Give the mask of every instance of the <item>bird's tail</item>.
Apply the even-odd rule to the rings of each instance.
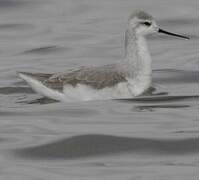
[[[35,78],[37,77],[35,74],[23,72],[18,72],[18,76],[26,82],[33,90],[41,95],[45,96],[46,97],[60,101],[63,101],[64,95],[64,94],[56,90],[50,88],[46,86],[41,82],[39,78]]]

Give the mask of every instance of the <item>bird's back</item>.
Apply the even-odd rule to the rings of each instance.
[[[118,70],[115,65],[104,65],[106,66],[96,67],[81,67],[80,69],[76,70],[72,70],[72,71],[60,74],[55,74],[52,76],[46,81],[45,82],[46,85],[50,85],[50,87],[52,83],[60,83],[62,86],[67,85],[71,85],[75,87],[77,84],[81,84],[90,86],[95,89],[102,89],[106,87],[110,87],[115,85],[118,83],[126,81],[124,73],[119,71]]]
[[[110,64],[112,65],[108,65],[96,67],[82,67],[78,69],[71,70],[64,73],[49,74],[39,73],[30,73],[22,72],[20,73],[28,76],[40,82],[49,88],[54,89],[62,92],[65,85],[70,85],[74,87],[80,84],[89,86],[94,89],[102,89],[106,87],[111,87],[121,82],[125,82],[126,81],[125,77],[125,73],[121,71],[118,71],[117,66],[114,64]]]

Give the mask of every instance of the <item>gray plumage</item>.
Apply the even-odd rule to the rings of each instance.
[[[135,17],[143,20],[152,20],[153,18],[151,15],[141,10],[136,10],[138,11],[134,11],[129,17],[129,20],[135,18]]]
[[[72,70],[65,73],[53,74],[33,73],[19,72],[21,73],[29,76],[39,81],[46,86],[52,89],[59,90],[57,91],[62,91],[64,85],[71,85],[74,87],[78,84],[82,84],[90,86],[95,89],[102,89],[106,87],[110,87],[115,85],[120,82],[124,82],[126,81],[125,77],[125,73],[118,71],[117,67],[114,65],[104,65],[106,66],[94,67],[82,67],[76,70]]]

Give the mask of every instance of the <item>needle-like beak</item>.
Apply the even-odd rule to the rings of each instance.
[[[158,31],[159,33],[163,33],[169,35],[178,37],[186,39],[191,39],[189,37],[177,34],[173,33],[160,29]]]

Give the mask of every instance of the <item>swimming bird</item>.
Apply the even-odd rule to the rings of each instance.
[[[82,67],[62,73],[47,74],[41,73],[37,73],[19,72],[18,75],[30,85],[34,91],[46,97],[60,101],[70,102],[73,101],[82,101],[108,99],[131,98],[142,94],[151,86],[151,77],[152,73],[150,52],[149,52],[145,36],[154,33],[162,33],[186,39],[189,39],[189,37],[169,32],[164,30],[159,27],[153,17],[149,14],[143,11],[136,11],[129,16],[127,27],[125,34],[125,57],[122,61],[112,64],[95,67],[96,66],[86,67]]]

